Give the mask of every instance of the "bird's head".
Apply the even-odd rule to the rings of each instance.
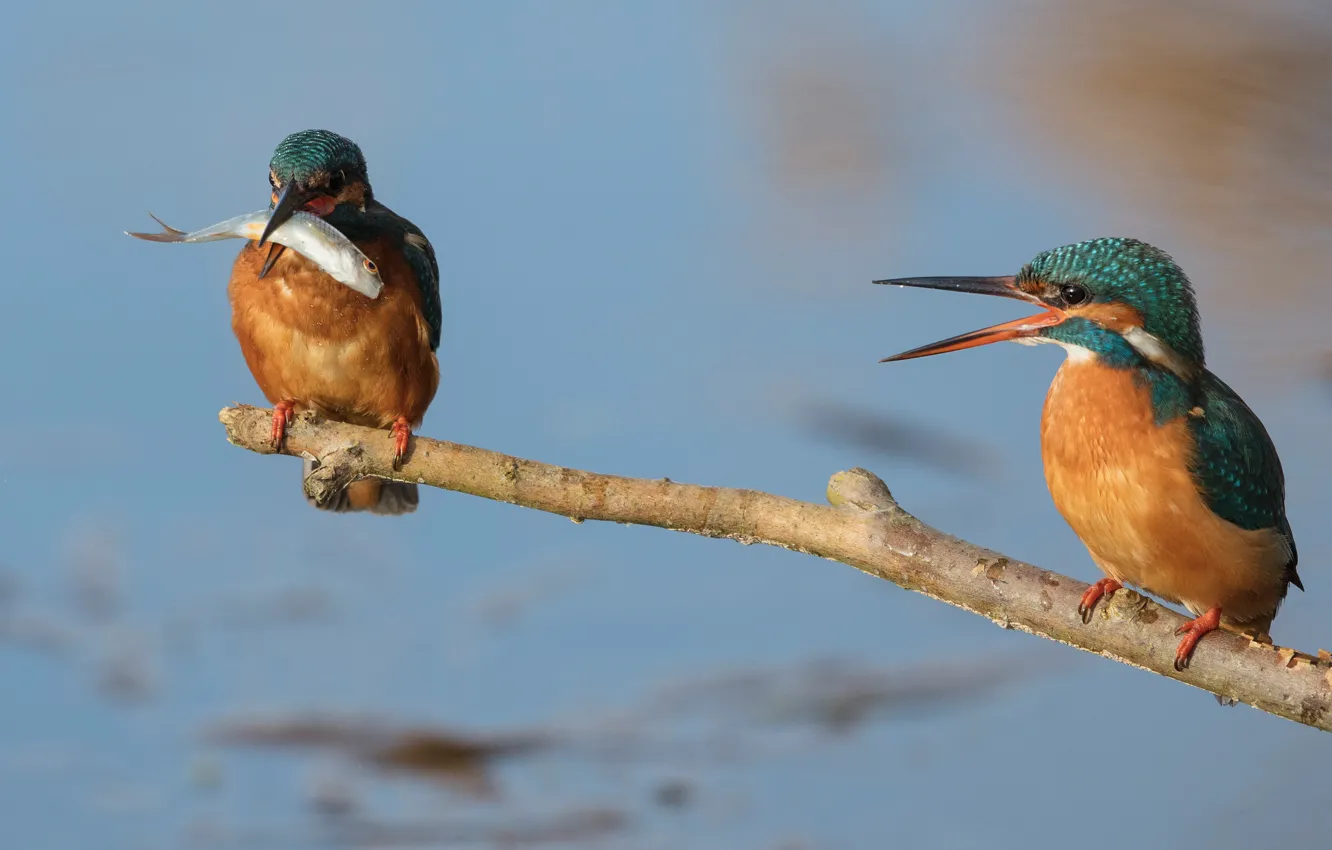
[[[260,241],[260,245],[296,211],[301,210],[326,217],[339,205],[347,204],[363,209],[373,196],[368,179],[366,161],[359,147],[349,139],[326,130],[306,130],[289,135],[277,147],[270,162],[269,179],[271,190],[272,214]]]
[[[1187,276],[1164,251],[1130,238],[1099,238],[1042,252],[1012,277],[936,277],[881,280],[876,283],[995,295],[1031,302],[1045,309],[1040,314],[964,334],[889,357],[884,362],[916,358],[1008,340],[1031,343],[1052,342],[1108,358],[1129,352],[1188,381],[1204,366],[1204,352],[1194,294]]]

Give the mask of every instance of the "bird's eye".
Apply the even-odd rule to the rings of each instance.
[[[1063,300],[1066,304],[1071,306],[1085,302],[1089,297],[1088,291],[1082,286],[1071,284],[1066,284],[1060,287],[1060,294]]]
[[[328,183],[328,190],[330,194],[336,195],[343,188],[345,181],[345,171],[340,171],[330,176]]]
[[[363,261],[363,265],[365,270],[373,274],[377,274],[377,265],[372,261],[367,258]]]

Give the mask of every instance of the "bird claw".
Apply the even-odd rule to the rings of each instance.
[[[1185,623],[1175,630],[1176,635],[1185,635],[1177,647],[1174,668],[1178,672],[1182,672],[1190,666],[1192,654],[1202,637],[1220,627],[1221,609],[1218,605],[1209,610],[1204,614]]]
[[[276,452],[282,449],[288,425],[294,417],[294,402],[287,400],[276,403],[273,412],[271,434],[270,438],[273,450]]]
[[[1090,604],[1083,600],[1079,605],[1077,611],[1083,624],[1087,626],[1090,622],[1094,612],[1094,602]]]
[[[402,466],[408,450],[411,433],[411,426],[405,417],[398,417],[392,425],[391,430],[394,440],[395,450],[393,462],[393,467],[395,471],[399,470]]]
[[[1096,604],[1103,596],[1112,595],[1118,590],[1122,588],[1122,584],[1115,579],[1104,578],[1091,585],[1081,598],[1077,611],[1085,626],[1090,623]]]

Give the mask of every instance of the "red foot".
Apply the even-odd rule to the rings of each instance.
[[[1189,621],[1177,629],[1175,633],[1185,635],[1178,646],[1174,666],[1176,670],[1181,672],[1189,666],[1192,654],[1200,639],[1208,633],[1217,629],[1220,625],[1221,613],[1221,607],[1217,606],[1212,608],[1201,616]]]
[[[1111,595],[1122,588],[1122,584],[1117,580],[1109,578],[1103,578],[1090,586],[1081,598],[1078,610],[1084,624],[1089,624],[1096,604],[1104,595]]]
[[[290,400],[285,400],[278,403],[274,406],[272,422],[271,440],[274,451],[279,451],[282,447],[288,425],[295,415],[294,402]]]
[[[399,416],[393,423],[391,429],[395,445],[395,451],[393,465],[394,470],[400,469],[407,452],[411,435],[411,426],[406,418]]]

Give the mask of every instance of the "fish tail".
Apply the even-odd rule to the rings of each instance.
[[[419,502],[419,490],[417,484],[389,481],[377,478],[365,478],[352,483],[337,494],[325,504],[320,505],[307,497],[308,501],[317,508],[334,512],[368,512],[379,515],[401,515],[414,512]],[[303,476],[308,476],[315,467],[315,461],[303,457]]]
[[[159,218],[150,212],[149,213],[150,217],[162,227],[164,233],[167,233],[178,236],[183,236],[187,232],[168,225]]]
[[[158,233],[125,232],[130,236],[147,241],[162,242],[181,242],[188,232],[171,227],[149,211],[149,216],[162,227],[162,232]]]

